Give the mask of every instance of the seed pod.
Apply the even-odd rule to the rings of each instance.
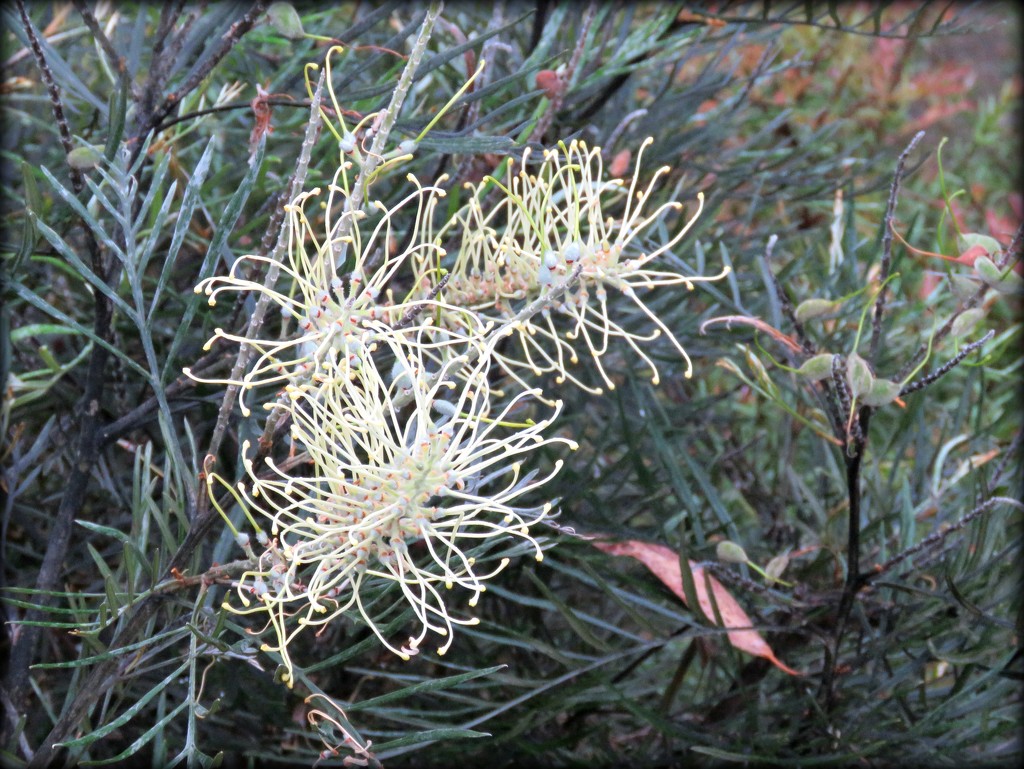
[[[716,557],[721,561],[731,563],[746,563],[750,560],[741,546],[729,540],[723,540],[718,543],[716,547]]]
[[[870,392],[874,384],[874,377],[867,362],[860,356],[854,352],[849,355],[847,362],[847,379],[852,395],[859,398]]]
[[[827,378],[831,376],[833,353],[823,353],[814,356],[806,361],[796,372],[812,381],[818,381]]]
[[[970,333],[985,316],[986,312],[984,308],[980,307],[976,307],[968,310],[959,315],[953,322],[951,329],[951,333],[953,337],[958,338],[965,336]]]
[[[962,302],[973,296],[977,291],[979,287],[975,279],[960,274],[950,273],[949,276],[951,290],[955,298]]]
[[[67,161],[69,166],[76,170],[87,170],[96,167],[102,158],[102,152],[100,148],[89,145],[75,148],[67,154]]]
[[[1008,294],[1018,294],[1024,291],[1024,280],[1019,273],[1011,270],[1006,273],[995,288],[1001,293]]]
[[[1002,274],[991,259],[985,256],[976,259],[974,265],[975,272],[986,284],[992,287],[997,287],[1002,278]]]
[[[744,352],[747,364],[753,372],[759,383],[770,393],[775,393],[777,388],[764,365],[752,352],[749,348],[745,348]]]
[[[901,387],[898,383],[885,379],[874,379],[870,390],[861,397],[861,402],[865,405],[876,407],[887,405],[892,402],[898,397]]]
[[[288,2],[273,2],[267,10],[267,17],[271,24],[283,37],[294,40],[303,38],[305,34],[302,25],[301,20],[294,6]]]
[[[836,301],[817,298],[811,298],[800,303],[795,310],[795,316],[797,320],[801,322],[833,313],[841,306],[842,300]]]
[[[957,237],[957,244],[961,254],[961,259],[965,252],[975,248],[980,247],[986,255],[990,255],[998,253],[1001,249],[999,242],[993,237],[979,233],[967,233]]]
[[[779,579],[788,566],[789,560],[787,553],[783,553],[772,558],[765,567],[765,573],[771,580],[775,581]]]

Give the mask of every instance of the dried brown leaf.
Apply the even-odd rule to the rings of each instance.
[[[715,605],[725,628],[749,628],[728,631],[727,635],[731,644],[737,649],[766,659],[781,670],[791,675],[803,675],[779,661],[769,645],[757,631],[752,629],[752,621],[737,601],[720,582],[710,575],[705,580],[704,569],[689,560],[700,609],[711,624],[717,624],[715,610],[707,589],[707,583],[711,585]],[[683,588],[678,554],[666,546],[634,540],[614,542],[593,540],[592,544],[599,549],[612,555],[630,556],[641,562],[686,604],[686,599]]]

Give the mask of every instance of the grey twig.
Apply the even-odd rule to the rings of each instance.
[[[880,288],[875,301],[869,350],[868,361],[874,366],[882,336],[882,317],[885,309],[886,285],[891,270],[892,226],[900,183],[904,173],[906,161],[909,154],[923,137],[925,132],[919,130],[899,157],[891,186],[886,212],[883,223],[881,268],[879,278]]]
[[[23,26],[29,39],[31,49],[41,74],[41,78],[48,92],[61,143],[66,156],[71,153],[74,148],[72,136],[64,111],[59,87],[55,81],[37,36],[33,25],[27,13],[23,0],[16,0]],[[69,173],[73,189],[76,194],[80,193],[85,186],[81,172],[69,165]]]
[[[770,262],[774,247],[778,239],[777,235],[773,234],[768,239],[763,257],[766,271],[771,279],[775,293],[779,301],[782,312],[790,322],[796,332],[797,338],[806,354],[813,355],[817,352],[816,348],[806,335],[803,325],[797,318],[795,314],[795,309],[792,303],[771,267]]]
[[[374,174],[381,164],[385,146],[407,95],[413,83],[415,73],[424,55],[436,21],[443,8],[443,2],[434,2],[428,9],[388,106],[380,114],[380,124],[376,131],[370,149],[363,155],[358,175],[353,186],[352,192],[345,202],[345,215],[341,216],[335,231],[328,234],[331,244],[338,243],[351,233],[355,213],[361,209]],[[332,258],[339,267],[346,261],[348,242],[342,243],[337,253],[332,253]]]
[[[148,132],[157,126],[172,111],[177,107],[183,97],[195,89],[212,70],[238,43],[245,34],[252,29],[266,8],[266,0],[256,0],[245,15],[237,21],[225,32],[217,46],[201,63],[178,89],[166,95],[162,103],[146,116],[134,143],[132,161],[141,150],[142,142]]]
[[[298,196],[304,185],[313,147],[319,134],[321,123],[320,102],[325,80],[326,69],[322,69],[312,101],[309,121],[289,189],[289,201]],[[208,450],[208,455],[215,457],[218,453],[238,391],[238,385],[227,385],[222,404]],[[264,286],[272,287],[278,279],[279,270],[276,266],[288,246],[287,225],[285,221],[278,232],[277,243],[271,260],[273,265],[266,273]],[[246,330],[245,337],[251,339],[256,337],[270,303],[269,296],[263,292],[258,300]],[[247,364],[251,350],[250,345],[243,343],[239,348],[238,357],[228,379],[236,382],[240,380]]]
[[[871,570],[861,575],[861,579],[865,581],[872,580],[887,572],[907,559],[923,551],[930,550],[939,545],[948,537],[966,526],[998,505],[1005,504],[1024,511],[1024,504],[1015,499],[1007,497],[992,497],[962,517],[954,523],[933,533],[915,545],[907,548],[883,563],[876,566]]]
[[[906,385],[901,389],[899,395],[903,396],[917,391],[935,382],[954,368],[975,350],[979,348],[995,335],[995,331],[991,330],[975,342],[965,345],[955,357],[931,373],[920,379]]]
[[[451,272],[446,272],[437,283],[428,293],[424,301],[420,302],[409,308],[397,322],[391,327],[395,330],[400,330],[410,325],[423,311],[429,307],[430,301],[434,300],[447,284],[451,276]]]

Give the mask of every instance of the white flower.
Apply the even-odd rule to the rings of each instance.
[[[562,465],[559,459],[548,475],[522,474],[521,463],[526,454],[548,444],[576,444],[564,438],[544,436],[556,414],[536,421],[514,422],[513,411],[528,410],[537,391],[525,391],[496,408],[486,374],[488,359],[478,348],[450,358],[440,368],[430,359],[427,341],[387,336],[379,340],[377,350],[352,360],[330,352],[320,366],[316,381],[286,387],[294,442],[309,455],[309,474],[300,475],[268,459],[269,477],[248,462],[249,483],[242,488],[248,507],[270,520],[271,543],[260,578],[267,588],[255,587],[278,635],[277,649],[287,661],[287,643],[296,631],[285,631],[285,618],[297,613],[299,625],[323,625],[354,608],[389,649],[405,658],[416,653],[429,631],[447,638],[439,653],[451,646],[453,626],[477,621],[452,616],[444,592],[457,586],[469,591],[471,607],[485,589],[484,581],[505,567],[506,559],[482,571],[473,552],[483,543],[515,537],[530,543],[539,561],[543,552],[529,529],[549,513],[550,504],[524,509],[516,501],[549,480]],[[383,580],[397,583],[420,624],[420,631],[399,648],[386,638],[363,594],[368,586]],[[247,601],[257,581],[255,572],[240,584],[240,596]],[[386,374],[381,370],[378,358],[396,361]]]
[[[421,258],[440,249],[418,235],[444,191],[435,186],[422,187],[412,175],[407,176],[417,189],[391,208],[376,200],[372,207],[379,215],[368,237],[361,226],[367,212],[348,210],[347,178],[337,183],[346,170],[343,163],[321,204],[319,188],[303,193],[287,206],[288,238],[286,258],[277,261],[273,256],[247,255],[237,260],[227,275],[208,278],[195,287],[196,292],[208,294],[211,307],[223,292],[249,292],[256,297],[264,297],[278,307],[282,321],[279,337],[250,339],[218,328],[203,349],[210,349],[217,338],[251,346],[259,355],[239,381],[199,378],[186,369],[187,374],[198,381],[239,386],[242,390],[240,404],[244,416],[250,413],[244,396],[248,390],[261,385],[299,383],[312,377],[329,351],[339,355],[359,355],[362,337],[398,334],[393,326],[416,305],[437,305],[435,301],[416,296],[407,301],[382,301],[390,281],[412,254]],[[409,246],[396,253],[393,226],[394,215],[414,200],[418,204]],[[283,275],[283,288],[277,289],[246,277],[243,272],[259,266]],[[320,238],[305,211],[310,202],[323,205],[324,231]],[[341,270],[351,250],[353,263],[349,270]]]
[[[542,296],[578,268],[578,285],[531,319],[515,319],[522,356],[497,351],[494,356],[512,376],[522,381],[517,371],[525,369],[536,375],[551,371],[586,388],[568,369],[584,352],[593,358],[607,387],[615,388],[601,361],[613,337],[623,338],[651,369],[653,382],[659,381],[658,369],[644,347],[664,332],[686,362],[685,376],[692,375],[692,362],[670,329],[643,302],[637,290],[678,284],[692,290],[695,283],[725,277],[728,267],[714,277],[686,276],[657,267],[656,260],[676,245],[693,225],[703,205],[703,194],[699,192],[697,211],[675,235],[655,248],[645,248],[652,228],[669,212],[684,208],[676,201],[645,211],[656,181],[670,169],[661,167],[643,190],[638,189],[640,161],[650,138],[642,144],[630,183],[605,178],[600,150],[577,141],[546,152],[538,168],[530,170],[528,149],[516,173],[510,170],[506,185],[490,179],[475,187],[469,206],[435,236],[436,243],[458,231],[463,240],[443,296],[448,304],[472,308],[485,320],[501,323],[517,318],[515,302]],[[637,332],[616,321],[607,295],[610,288],[627,297],[655,327],[649,332]],[[504,202],[485,213],[482,206],[488,182],[499,185],[505,194]],[[418,261],[421,286],[433,285],[422,261]],[[613,217],[608,209],[621,202],[622,213]],[[446,310],[441,315],[446,326],[451,321]],[[577,350],[579,339],[586,350]]]

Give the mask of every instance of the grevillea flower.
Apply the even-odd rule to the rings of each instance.
[[[228,607],[237,612],[268,611],[278,644],[264,647],[281,653],[290,672],[287,642],[305,626],[323,626],[345,612],[357,611],[386,647],[404,658],[416,653],[430,631],[447,638],[439,653],[451,646],[453,626],[477,622],[452,616],[445,593],[456,586],[470,592],[469,606],[475,605],[487,579],[505,567],[507,558],[485,568],[476,563],[484,544],[512,536],[530,543],[539,561],[543,552],[529,528],[549,515],[551,504],[521,509],[516,500],[549,480],[563,463],[559,459],[548,475],[523,474],[520,463],[526,454],[548,444],[575,444],[565,438],[544,436],[557,412],[536,421],[514,421],[514,412],[531,410],[537,391],[524,391],[496,407],[487,376],[488,360],[484,350],[470,346],[438,366],[429,353],[428,340],[382,335],[362,355],[348,356],[329,349],[313,380],[285,387],[293,442],[309,456],[308,474],[297,474],[268,458],[265,469],[247,462],[248,483],[242,483],[239,499],[249,511],[268,520],[271,537],[259,567],[243,577],[237,588],[243,607]],[[396,582],[419,623],[419,632],[398,648],[386,637],[365,595],[368,587],[383,581]],[[384,360],[394,361],[386,373],[379,367]]]
[[[591,356],[609,390],[615,388],[601,361],[612,338],[623,338],[650,368],[655,384],[659,379],[658,369],[644,348],[664,332],[686,362],[685,376],[691,376],[693,366],[683,346],[660,318],[646,306],[637,290],[676,285],[692,290],[696,282],[721,279],[729,268],[712,277],[687,276],[657,267],[656,260],[675,246],[693,225],[704,203],[700,193],[696,212],[675,235],[659,245],[648,247],[652,229],[671,211],[682,210],[682,204],[670,201],[647,212],[647,205],[657,180],[671,169],[662,166],[643,189],[639,188],[640,160],[651,138],[641,146],[632,178],[627,182],[605,177],[600,149],[578,141],[545,152],[538,168],[531,169],[528,149],[515,172],[510,168],[506,185],[490,178],[479,185],[467,185],[473,192],[468,206],[435,235],[435,243],[459,233],[462,243],[443,294],[448,305],[470,308],[493,323],[514,322],[522,356],[496,352],[495,357],[515,379],[523,368],[536,375],[551,371],[594,392],[573,375],[567,364],[576,364],[580,352]],[[515,302],[542,296],[578,268],[578,285],[531,319],[517,318]],[[629,299],[655,327],[647,332],[635,331],[616,321],[607,293],[611,288]],[[438,264],[418,258],[419,285],[426,289],[433,284]],[[487,188],[494,183],[505,192],[504,202],[484,213],[483,207]],[[444,310],[441,323],[448,326],[463,316],[451,317]],[[435,250],[429,256],[439,260],[444,250]],[[618,216],[610,213],[618,205]]]
[[[376,200],[371,207],[378,215],[369,235],[364,235],[366,211],[348,209],[347,163],[341,164],[323,202],[319,187],[301,194],[286,207],[288,219],[287,254],[280,260],[273,256],[247,255],[234,262],[227,276],[215,276],[200,282],[195,291],[206,294],[212,307],[223,292],[249,292],[256,297],[264,297],[278,307],[283,323],[278,337],[249,339],[217,328],[204,349],[209,349],[218,338],[252,346],[259,356],[239,381],[200,378],[184,371],[198,381],[238,385],[242,391],[240,403],[244,416],[250,413],[245,400],[245,392],[259,385],[297,383],[312,377],[330,349],[336,354],[359,354],[364,345],[358,340],[367,335],[390,335],[396,333],[395,324],[414,307],[438,303],[421,297],[403,301],[381,301],[393,276],[411,256],[433,253],[439,248],[419,236],[424,219],[429,219],[443,190],[435,186],[422,186],[411,174],[407,177],[416,189],[391,208]],[[418,205],[407,248],[400,252],[392,251],[394,216],[413,201]],[[254,281],[244,274],[259,265],[282,275],[280,289]],[[323,232],[319,237],[305,210],[310,203],[323,205]],[[465,318],[463,328],[474,318]]]

